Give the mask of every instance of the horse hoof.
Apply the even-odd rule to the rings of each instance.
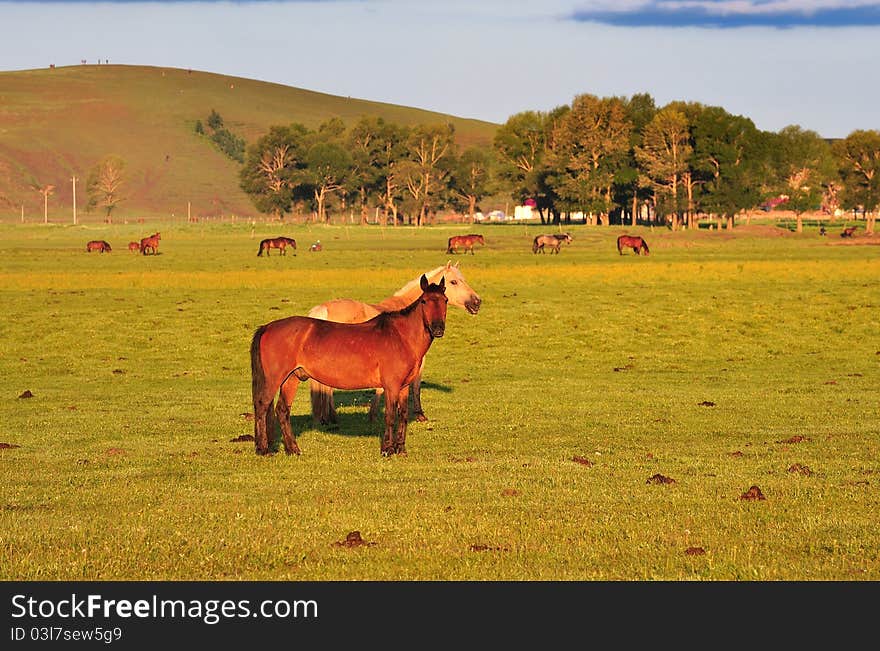
[[[285,450],[285,451],[288,456],[293,455],[301,456],[301,450],[297,447],[289,450]]]
[[[427,416],[422,412],[418,412],[420,413],[415,414],[414,419],[419,422],[426,422],[429,420]]]
[[[267,456],[272,454],[272,453],[268,448],[264,449],[257,448],[255,452],[256,452],[257,455],[262,456]]]

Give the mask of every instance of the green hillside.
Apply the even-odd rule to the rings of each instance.
[[[223,117],[226,128],[251,143],[273,125],[300,122],[311,128],[334,116],[350,124],[364,116],[376,116],[402,124],[453,122],[460,146],[489,143],[498,125],[423,110],[319,93],[271,83],[183,69],[116,65],[84,65],[0,73],[0,219],[18,218],[23,204],[27,221],[43,218],[43,197],[33,186],[51,184],[56,187],[49,199],[49,220],[64,220],[72,212],[72,176],[76,175],[78,211],[85,205],[85,181],[92,167],[106,155],[115,154],[126,160],[125,200],[116,213],[122,218],[185,214],[190,201],[194,215],[252,215],[255,209],[238,186],[238,164],[223,155],[210,141],[193,133],[196,120],[204,121],[213,108]],[[100,215],[80,213],[86,219],[98,219]]]

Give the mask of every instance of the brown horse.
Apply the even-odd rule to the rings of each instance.
[[[309,252],[318,252],[322,251],[322,246],[319,239],[315,243],[311,244],[309,248]]]
[[[631,248],[639,256],[643,251],[646,256],[649,255],[649,249],[645,240],[638,236],[621,235],[617,239],[617,248],[620,255],[623,255],[623,248]]]
[[[128,250],[131,252],[140,252],[141,248],[141,246],[139,242],[131,241],[133,242],[129,242],[128,246]]]
[[[253,336],[251,346],[252,390],[254,410],[254,435],[256,454],[263,455],[269,453],[268,436],[272,404],[277,392],[278,401],[274,411],[279,422],[286,454],[300,454],[290,423],[290,409],[299,381],[313,378],[324,384],[345,389],[383,388],[385,397],[385,429],[380,449],[383,456],[406,453],[405,442],[407,428],[409,386],[433,340],[444,335],[448,299],[445,295],[445,281],[432,285],[423,274],[420,280],[421,295],[404,309],[380,314],[363,323],[340,323],[300,316],[284,318],[259,327]]]
[[[140,240],[140,250],[143,255],[147,255],[147,250],[149,249],[153,255],[157,255],[158,251],[159,241],[161,238],[160,232],[157,232]]]
[[[398,310],[412,303],[421,294],[420,275],[406,284],[391,296],[374,305],[349,299],[335,299],[313,307],[308,313],[309,317],[339,322],[354,323],[366,321],[381,313]],[[481,307],[481,298],[469,285],[459,268],[459,262],[454,265],[450,261],[423,274],[433,284],[445,279],[446,295],[450,305],[465,309],[469,314],[476,315]],[[338,422],[334,401],[333,388],[311,379],[310,386],[312,414],[315,421],[325,425]],[[411,387],[414,418],[419,421],[427,421],[420,400],[421,379],[424,365],[423,359]],[[381,390],[377,392],[370,404],[369,416],[372,421],[377,415]]]
[[[101,253],[107,252],[111,252],[112,249],[109,243],[103,240],[92,240],[87,243],[86,248],[86,252],[98,251]]]
[[[457,248],[463,248],[465,253],[470,252],[473,256],[474,252],[474,245],[478,243],[485,246],[485,244],[483,236],[479,234],[469,234],[467,235],[453,236],[448,239],[448,245],[446,253],[451,254],[457,253]]]
[[[551,234],[539,235],[534,238],[532,249],[534,254],[539,251],[543,254],[545,245],[552,249],[551,253],[559,254],[561,243],[572,243],[572,237],[567,233],[562,233],[558,234]]]
[[[286,255],[286,247],[291,246],[295,251],[296,247],[296,242],[294,239],[282,236],[265,239],[261,241],[259,246],[258,257],[262,257],[264,250],[268,258],[270,249],[274,248],[279,249],[280,255]]]

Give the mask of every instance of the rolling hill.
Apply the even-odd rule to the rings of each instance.
[[[330,95],[271,83],[184,69],[120,65],[83,65],[0,73],[0,219],[18,218],[23,204],[28,221],[43,217],[43,197],[33,186],[55,185],[49,200],[49,220],[66,220],[71,211],[73,189],[72,176],[77,176],[77,207],[84,219],[98,219],[99,214],[84,215],[86,177],[95,164],[110,153],[125,160],[125,201],[116,211],[120,218],[184,215],[190,201],[193,215],[248,215],[257,212],[238,185],[238,164],[225,156],[207,139],[194,134],[196,120],[204,121],[213,109],[224,118],[225,127],[251,144],[273,125],[301,122],[311,129],[333,116],[351,124],[363,116],[381,116],[387,121],[408,125],[444,122],[454,123],[459,145],[489,144],[498,125],[419,109]]]

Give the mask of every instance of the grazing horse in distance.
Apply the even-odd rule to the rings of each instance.
[[[430,283],[439,283],[441,278],[445,280],[445,293],[450,305],[462,308],[472,315],[476,315],[480,310],[482,299],[469,285],[459,268],[459,263],[453,264],[449,262],[424,273],[407,283],[392,295],[375,304],[370,304],[350,299],[335,299],[313,307],[308,313],[309,317],[339,322],[352,323],[365,322],[381,313],[398,310],[408,305],[420,295],[420,276],[425,275]],[[310,385],[312,415],[315,422],[326,425],[338,422],[334,401],[333,387],[322,384],[312,378]],[[420,389],[424,363],[423,359],[411,386],[414,419],[427,422],[420,400]],[[377,416],[380,394],[378,390],[371,403],[369,414],[371,421]]]
[[[86,248],[86,252],[98,251],[101,253],[107,252],[111,252],[112,249],[109,243],[103,240],[92,240],[87,243]]]
[[[131,252],[140,252],[141,248],[141,246],[139,242],[131,241],[133,242],[129,242],[128,246],[128,250]]]
[[[157,232],[140,240],[140,250],[143,255],[147,255],[147,250],[149,249],[153,255],[157,255],[158,251],[159,241],[161,238],[160,232]]]
[[[857,226],[851,226],[843,229],[841,233],[840,232],[840,237],[843,238],[852,237],[857,230]]]
[[[643,251],[646,256],[649,255],[649,249],[645,240],[638,236],[621,235],[617,239],[617,248],[620,255],[623,255],[623,248],[631,248],[639,256]]]
[[[409,387],[434,339],[444,336],[447,306],[444,278],[432,285],[423,274],[420,280],[421,293],[413,302],[401,310],[382,313],[363,323],[341,323],[301,316],[283,318],[259,327],[254,333],[250,347],[251,357],[255,452],[260,456],[269,453],[268,432],[271,422],[272,403],[278,394],[273,416],[279,422],[286,454],[300,454],[290,423],[290,409],[299,381],[313,378],[321,383],[346,389],[382,388],[385,396],[385,429],[380,448],[381,455],[406,454],[405,441],[407,428]]]
[[[548,246],[552,249],[551,253],[559,254],[561,243],[572,243],[572,237],[567,233],[561,233],[559,234],[551,234],[539,235],[534,238],[532,248],[534,254],[539,251],[544,254],[544,246]]]
[[[485,244],[483,236],[479,234],[469,234],[465,235],[453,236],[448,239],[448,245],[446,253],[451,254],[456,253],[458,248],[463,248],[465,253],[470,252],[473,256],[474,252],[474,246],[477,242],[485,247]]]
[[[258,257],[261,257],[265,251],[268,258],[270,249],[274,248],[279,249],[279,253],[282,255],[286,255],[286,247],[290,246],[291,248],[296,249],[296,241],[288,237],[281,236],[274,238],[268,238],[261,241],[259,246]]]

